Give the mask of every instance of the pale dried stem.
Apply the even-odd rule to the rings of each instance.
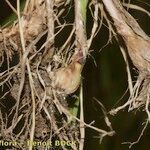
[[[26,51],[25,44],[24,34],[23,27],[21,20],[20,13],[20,1],[18,0],[17,3],[17,10],[18,14],[19,26],[20,34],[21,42],[23,53],[23,62],[21,63],[22,65],[22,76],[21,80],[19,93],[18,96],[16,111],[16,115],[18,115],[18,111],[20,98],[23,88],[25,80],[25,67],[27,64],[27,68],[29,77],[29,82],[31,91],[32,103],[32,123],[30,135],[30,140],[32,141],[34,140],[35,126],[35,99],[33,85],[34,84],[33,79],[31,73],[31,71],[28,59],[27,57],[30,50]],[[33,147],[32,143],[29,147],[29,150],[32,150],[32,145]],[[34,4],[34,1],[33,2]]]
[[[54,5],[54,1],[52,0],[46,0],[46,4],[47,14],[47,19],[48,33],[48,38],[55,36],[54,35],[54,10],[53,9]],[[50,44],[52,44],[54,43],[54,38],[53,40],[52,38],[50,42],[49,40]]]
[[[23,10],[24,14],[27,14],[27,10],[29,5],[30,0],[26,0],[25,7],[24,8],[24,12]]]
[[[32,105],[32,124],[30,134],[30,141],[34,141],[35,127],[35,112],[36,108],[35,101],[35,97],[34,90],[35,92],[34,87],[34,83],[31,71],[30,65],[28,60],[28,58],[26,63],[29,77],[29,82],[31,91]],[[31,144],[30,143],[29,150],[32,150],[33,145]]]
[[[5,0],[8,5],[13,11],[16,15],[18,14],[17,11],[9,1],[10,0]]]
[[[80,90],[80,121],[81,119],[80,126],[80,137],[79,150],[83,150],[84,146],[85,136],[85,130],[83,122],[84,122],[84,111],[83,107],[84,109],[83,102],[83,85],[81,85]]]
[[[18,114],[19,105],[20,101],[21,95],[23,88],[25,80],[25,71],[26,61],[27,55],[24,54],[26,54],[25,41],[23,31],[23,27],[20,14],[20,0],[17,0],[17,10],[19,27],[20,35],[22,50],[23,55],[22,57],[22,61],[20,61],[21,63],[21,78],[20,85],[19,89],[18,96],[16,104],[16,109],[15,118],[17,118]],[[12,120],[15,121],[16,119]]]
[[[88,53],[87,45],[86,30],[85,21],[84,19],[86,18],[83,18],[81,10],[81,1],[79,0],[75,0],[75,20],[76,36],[76,44],[77,50],[76,50],[78,54],[78,51],[81,51],[83,54],[83,58],[85,59]]]
[[[46,0],[46,4],[47,16],[47,22],[48,32],[47,41],[49,41],[45,48],[44,54],[45,56],[46,57],[42,59],[46,59],[43,61],[49,61],[49,60],[52,56],[54,52],[54,46],[53,48],[54,42],[54,37],[55,39],[54,33],[54,29],[55,31],[54,26],[54,20],[55,22],[54,15],[54,8],[53,10],[54,6],[54,0]]]

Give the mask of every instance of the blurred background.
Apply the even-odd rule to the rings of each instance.
[[[118,44],[113,38],[112,41],[109,45],[105,46],[107,42],[108,38],[108,31],[107,27],[103,25],[101,29],[95,38],[91,47],[91,52],[88,58],[82,75],[83,79],[84,91],[84,106],[85,122],[88,123],[95,121],[94,125],[102,129],[109,130],[106,126],[104,121],[104,117],[100,106],[94,99],[99,100],[105,107],[107,111],[110,111],[111,109],[123,104],[127,101],[129,96],[127,79],[126,68],[122,55],[119,49]],[[121,144],[124,142],[133,142],[137,140],[143,128],[143,124],[146,120],[146,114],[140,110],[128,113],[127,109],[123,110],[125,111],[121,111],[115,116],[109,116],[112,126],[116,133],[113,137],[105,137],[100,145],[100,141],[99,134],[90,129],[86,129],[85,150],[92,150],[90,149],[99,150],[127,150],[129,145]],[[150,20],[149,16],[137,10],[133,10],[129,9],[129,11],[136,19],[145,32],[149,35],[150,31],[149,24],[150,26]],[[12,16],[12,11],[4,0],[0,5],[0,25],[2,26],[16,17]],[[141,139],[140,142],[132,147],[131,150],[148,150],[149,148],[150,130],[149,125]],[[146,9],[146,10],[150,10],[150,0],[131,0],[131,2]],[[87,22],[87,32],[89,35],[92,24],[92,19],[89,9],[86,15],[88,15]],[[131,62],[130,62],[132,77],[133,81],[135,81],[137,76],[135,69]],[[68,12],[67,19],[72,19],[72,14]],[[11,3],[16,7],[16,0],[11,0]],[[66,29],[66,31],[71,29]],[[102,46],[104,48],[101,50]],[[60,37],[60,41],[62,40]]]

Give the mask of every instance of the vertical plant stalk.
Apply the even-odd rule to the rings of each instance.
[[[54,31],[54,9],[53,11],[54,4],[54,0],[46,0],[46,4],[47,16],[47,20],[48,34],[47,39],[48,43],[46,44],[45,49],[43,56],[43,60],[42,60],[44,63],[48,61],[50,61],[48,60],[52,57],[54,50],[54,38],[55,40]]]
[[[54,4],[54,0],[46,0],[46,4],[47,14],[47,19],[48,33],[48,39],[52,37],[54,37],[54,9],[53,11]],[[54,38],[53,38],[49,41],[51,46],[52,45],[54,44]]]
[[[19,89],[18,96],[16,104],[16,109],[15,118],[19,117],[18,116],[19,107],[21,95],[22,93],[25,81],[25,76],[26,60],[27,56],[26,54],[25,41],[23,31],[24,33],[23,29],[23,25],[21,20],[20,9],[20,0],[17,0],[17,10],[18,20],[20,35],[22,50],[22,60],[20,60],[21,66],[21,78],[20,85]],[[17,119],[13,120],[13,121],[17,121],[15,120]]]
[[[75,54],[79,52],[81,52],[83,55],[83,59],[86,59],[86,57],[88,53],[87,44],[86,29],[86,14],[87,8],[86,10],[87,4],[88,1],[86,0],[75,0],[75,20],[76,36],[76,49]]]
[[[27,68],[29,76],[29,81],[31,92],[32,106],[32,124],[30,134],[30,141],[33,142],[34,141],[35,127],[35,118],[36,108],[35,99],[34,90],[35,92],[34,87],[34,82],[32,76],[31,70],[30,67],[28,59],[27,62]],[[29,146],[29,150],[32,150],[33,149],[33,145],[31,143]]]
[[[76,37],[76,48],[75,55],[82,54],[83,60],[85,60],[87,56],[88,52],[87,44],[86,29],[86,16],[87,6],[88,0],[75,0],[75,21]],[[80,99],[80,121],[81,119],[80,126],[80,136],[81,140],[80,138],[79,150],[83,150],[84,146],[85,131],[83,121],[84,123],[84,119],[83,104],[83,95],[82,86],[81,84]],[[79,59],[81,59],[80,57]]]
[[[80,139],[79,150],[83,150],[84,146],[85,134],[84,123],[83,125],[84,119],[84,111],[83,107],[84,109],[83,100],[83,86],[81,83],[80,92],[80,120],[83,122],[80,122]]]

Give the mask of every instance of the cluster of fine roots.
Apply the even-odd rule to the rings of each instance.
[[[5,0],[17,17],[17,20],[0,29],[0,116],[0,138],[9,141],[19,141],[17,145],[11,145],[9,149],[34,149],[32,142],[37,141],[49,141],[53,143],[43,148],[41,144],[37,149],[64,149],[83,150],[85,134],[85,127],[91,128],[100,134],[100,139],[107,135],[111,136],[115,133],[112,128],[105,109],[103,105],[99,102],[103,110],[106,125],[109,127],[109,132],[95,127],[92,123],[88,124],[84,123],[82,86],[80,90],[79,89],[82,69],[88,56],[90,47],[94,38],[103,24],[107,24],[109,31],[109,38],[107,44],[110,42],[113,36],[117,41],[126,63],[130,95],[129,99],[124,105],[112,110],[109,114],[114,114],[128,106],[130,111],[135,109],[144,108],[148,116],[148,120],[150,123],[150,113],[148,109],[150,101],[150,78],[149,74],[150,70],[150,40],[148,36],[140,27],[134,18],[128,13],[119,0],[92,0],[87,3],[88,0],[27,0],[22,12],[20,8],[20,0],[17,0],[17,6],[15,9],[8,0]],[[127,60],[127,54],[139,72],[139,75],[136,82],[133,87],[129,64]],[[91,21],[92,28],[87,30],[86,26],[87,22],[86,13],[87,9],[91,12],[92,22]],[[75,143],[68,145],[65,144],[55,145],[55,140],[62,141],[71,141]],[[130,4],[122,3],[126,6],[130,8]],[[74,96],[76,90],[79,96]],[[80,111],[78,111],[79,107],[79,98],[80,100]],[[68,101],[71,98],[73,102]],[[78,108],[75,107],[76,103]],[[80,117],[77,116],[78,112]],[[27,143],[28,140],[31,144]]]
[[[79,136],[79,124],[69,116],[68,107],[65,93],[57,93],[58,89],[51,86],[52,82],[50,74],[57,69],[68,65],[74,52],[75,44],[71,41],[75,33],[73,23],[68,24],[58,19],[69,12],[60,9],[51,1],[36,0],[35,2],[31,0],[26,2],[23,12],[21,14],[19,0],[17,3],[17,10],[13,7],[14,13],[18,16],[18,20],[11,25],[5,28],[0,30],[0,57],[1,69],[0,82],[2,94],[1,93],[0,112],[0,139],[8,141],[18,141],[18,145],[11,145],[10,148],[28,149],[32,149],[33,145],[33,141],[39,142],[44,141],[51,141],[54,149],[56,146],[52,143],[56,140],[61,141],[78,141]],[[54,39],[58,33],[63,37],[63,33],[60,32],[67,28],[70,30],[70,35],[68,34],[69,37],[65,43],[61,45],[61,48],[55,46]],[[78,146],[78,142],[68,146],[71,148],[76,150]],[[60,147],[64,149],[65,143],[63,146],[58,144],[57,149]],[[39,145],[38,149],[43,149],[42,145]],[[47,145],[47,148],[51,149],[52,145]],[[60,4],[68,7],[64,2]],[[27,144],[28,139],[32,144]],[[54,23],[57,26],[54,28]]]

